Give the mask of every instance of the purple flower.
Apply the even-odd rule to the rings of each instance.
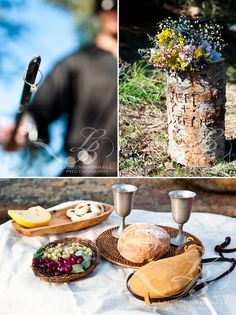
[[[192,52],[195,48],[195,46],[194,46],[190,44],[191,45],[187,45],[183,46],[183,50],[186,51]]]
[[[205,53],[206,57],[209,57],[212,53],[212,47],[210,43],[208,41],[204,40],[198,48],[200,49],[204,49],[206,53],[206,55]]]

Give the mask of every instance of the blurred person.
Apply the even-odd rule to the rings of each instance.
[[[100,29],[93,43],[82,48],[57,64],[39,88],[27,112],[23,117],[15,137],[15,145],[9,148],[8,144],[15,127],[14,123],[0,130],[0,142],[5,150],[17,150],[26,147],[33,131],[33,135],[37,134],[38,138],[44,143],[49,143],[49,135],[48,128],[51,123],[56,120],[64,113],[68,114],[67,130],[64,142],[64,148],[68,156],[68,166],[60,176],[117,176],[117,55],[117,0],[96,0],[95,12],[100,23]]]

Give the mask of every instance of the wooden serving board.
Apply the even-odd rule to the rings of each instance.
[[[104,213],[94,218],[81,221],[77,222],[72,222],[70,218],[66,214],[67,210],[75,207],[78,203],[72,203],[69,205],[64,207],[57,210],[50,210],[51,215],[51,219],[49,225],[40,227],[32,228],[27,228],[20,225],[17,222],[13,221],[12,222],[13,227],[20,233],[24,235],[29,237],[46,235],[53,234],[57,234],[75,231],[96,225],[100,223],[106,219],[110,215],[113,210],[114,206],[106,204],[103,204],[105,211]]]

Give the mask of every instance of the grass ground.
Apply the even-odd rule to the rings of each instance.
[[[186,177],[190,176],[203,177],[209,177],[214,176],[225,177],[236,176],[236,91],[233,82],[235,82],[236,72],[231,66],[228,70],[228,83],[227,87],[226,120],[226,153],[225,160],[211,168],[189,168],[172,162],[167,155],[167,122],[165,102],[166,79],[166,75],[158,71],[155,71],[143,63],[134,63],[133,65],[121,62],[120,73],[120,89],[119,93],[120,103],[120,176],[150,176],[173,177]]]

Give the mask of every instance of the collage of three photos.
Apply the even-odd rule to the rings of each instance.
[[[24,314],[67,315],[170,314],[234,315],[236,306],[236,208],[236,135],[235,131],[236,115],[236,60],[235,56],[236,20],[236,5],[235,1],[160,0],[1,0],[0,5],[0,30],[3,44],[0,48],[0,161],[1,165],[0,182],[0,315]]]

